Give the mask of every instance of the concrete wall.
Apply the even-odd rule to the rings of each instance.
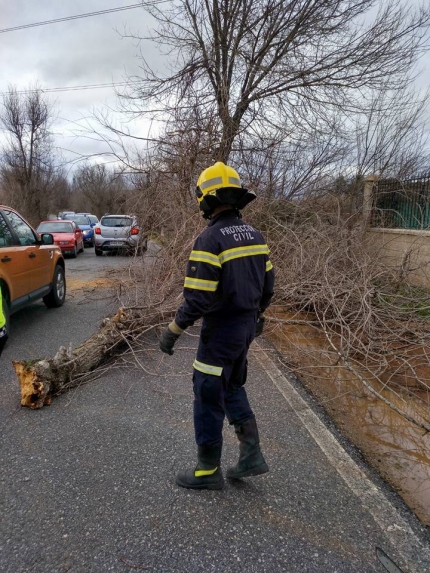
[[[409,275],[413,283],[425,287],[430,288],[430,231],[422,231],[402,229],[389,229],[371,228],[366,231],[365,238],[366,246],[370,251],[378,254],[384,263],[391,267],[398,268],[399,272],[403,268],[412,270]]]

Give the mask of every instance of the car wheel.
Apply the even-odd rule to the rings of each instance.
[[[59,264],[55,268],[52,283],[52,288],[49,294],[43,297],[44,304],[49,308],[59,307],[63,305],[65,299],[66,293],[66,284],[64,270]]]
[[[71,258],[76,258],[78,253],[77,246],[77,245],[75,242],[74,249],[74,250],[71,256],[73,257]]]
[[[84,242],[82,241],[81,250],[80,248],[79,252],[84,252]]]
[[[96,247],[95,248],[95,252],[96,256],[102,256],[103,252],[102,250]]]

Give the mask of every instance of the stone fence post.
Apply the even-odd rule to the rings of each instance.
[[[374,191],[377,186],[378,176],[374,175],[368,175],[364,180],[363,206],[363,230],[367,229],[370,225],[373,206],[374,196]]]

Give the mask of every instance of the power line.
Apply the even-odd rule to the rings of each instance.
[[[109,88],[113,87],[120,86],[130,85],[130,82],[114,82],[101,84],[89,84],[77,86],[69,86],[49,88],[42,88],[23,90],[17,90],[13,92],[10,91],[6,92],[0,92],[0,95],[10,95],[11,93],[24,94],[29,94],[38,92],[47,93],[74,91],[94,89],[98,89]],[[131,82],[132,83],[139,83],[137,82]]]
[[[6,92],[0,92],[0,95],[10,95],[11,93],[22,94],[28,94],[40,92],[45,93],[65,92],[70,91],[111,88],[111,87],[131,85],[129,84],[134,83],[140,83],[138,82],[123,81],[125,82],[114,82],[99,84],[90,84],[74,86],[70,86],[47,88],[42,88],[22,90],[17,90],[13,92],[10,91]]]
[[[50,20],[28,24],[18,26],[4,29],[0,29],[0,33],[4,33],[28,28],[46,25],[56,23],[77,19],[100,15],[137,8],[142,7],[141,3],[114,8],[71,16]]]
[[[4,95],[8,95],[12,93],[23,94],[27,94],[39,92],[45,93],[49,93],[70,91],[74,91],[92,89],[99,89],[118,86],[127,85],[128,82],[120,82],[116,83],[94,84],[80,85],[82,86],[71,86],[48,88],[43,88],[24,90],[17,90],[14,92],[0,92]]]

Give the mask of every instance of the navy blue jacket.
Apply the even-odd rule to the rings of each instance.
[[[273,295],[274,281],[274,270],[269,258],[269,249],[261,233],[240,219],[235,209],[222,212],[209,221],[209,225],[197,238],[188,261],[184,287],[184,302],[178,311],[175,320],[180,328],[185,329],[201,317],[220,319],[233,319],[241,315],[256,315],[258,311],[263,312],[269,305]]]

